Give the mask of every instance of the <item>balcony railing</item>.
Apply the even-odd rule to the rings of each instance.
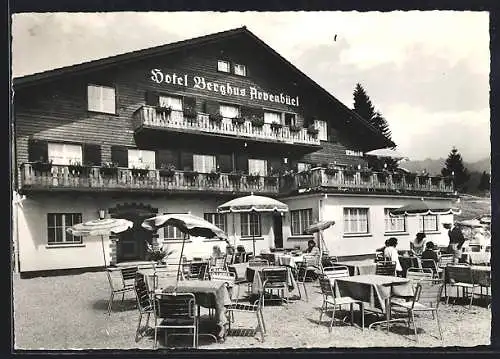
[[[308,171],[302,172],[289,176],[283,177],[281,181],[280,191],[285,193],[316,188],[335,189],[341,191],[355,192],[364,191],[368,192],[372,191],[383,192],[403,193],[426,192],[450,194],[454,192],[453,185],[440,177],[430,177],[406,175],[402,174],[398,175],[387,173],[365,173],[358,171],[354,173],[344,170],[339,169],[334,173],[328,172],[323,168],[318,168]]]
[[[31,163],[25,163],[20,166],[21,174],[21,188],[25,190],[33,189],[38,190],[47,190],[51,189],[58,190],[65,189],[85,191],[114,191],[118,190],[144,192],[168,191],[177,192],[209,192],[248,193],[252,192],[271,195],[278,194],[279,182],[278,177],[265,177],[253,178],[247,175],[235,176],[222,172],[217,179],[206,173],[196,174],[192,172],[178,171],[165,174],[160,170],[151,170],[141,171],[125,168],[119,168],[103,170],[99,167],[88,167],[80,172],[70,171],[70,166],[60,165],[53,165],[49,171],[37,171]]]
[[[278,129],[274,129],[267,123],[260,127],[256,127],[249,121],[244,121],[241,125],[233,123],[232,119],[228,118],[224,118],[218,123],[209,119],[209,115],[199,113],[195,119],[189,119],[185,117],[182,111],[172,111],[168,114],[164,113],[158,113],[155,107],[144,105],[135,112],[133,116],[134,122],[134,129],[138,129],[142,126],[161,129],[176,129],[189,130],[224,135],[237,136],[261,140],[281,142],[291,144],[312,145],[319,146],[320,142],[317,136],[308,133],[306,128],[302,128],[298,131],[290,131],[288,125]]]

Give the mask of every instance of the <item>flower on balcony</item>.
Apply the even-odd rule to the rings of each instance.
[[[266,176],[265,178],[264,176],[264,181],[266,185],[272,185],[270,186],[276,185],[278,178],[273,176]]]
[[[247,181],[252,182],[258,182],[260,178],[261,177],[259,173],[255,173],[253,174],[248,174],[247,177]]]
[[[259,127],[259,128],[263,126],[264,124],[264,119],[261,117],[255,116],[257,115],[252,115],[250,119],[250,123],[251,122],[253,127]]]
[[[357,169],[351,166],[347,167],[343,170],[344,175],[350,177],[354,176],[357,172]]]
[[[363,168],[360,170],[360,174],[362,178],[366,179],[370,178],[373,173],[371,169],[367,168]]]
[[[233,182],[239,182],[242,176],[242,173],[239,171],[235,171],[228,174],[228,179]]]
[[[273,122],[270,124],[271,128],[272,129],[276,131],[282,128],[284,126],[280,123],[276,122]]]
[[[75,176],[86,175],[88,175],[91,167],[88,165],[83,165],[79,162],[77,161],[73,161],[68,165],[68,169],[69,173]]]
[[[187,107],[183,109],[183,114],[185,118],[190,119],[196,119],[198,114],[196,110],[192,107]]]
[[[222,122],[223,118],[222,114],[218,113],[212,113],[214,114],[209,114],[209,120],[212,122],[219,124]]]
[[[48,161],[43,160],[43,158],[42,158],[38,161],[36,161],[31,164],[32,168],[36,171],[45,172],[50,172],[52,167],[52,160]]]
[[[332,165],[329,164],[325,166],[324,165],[325,169],[324,171],[327,176],[334,176],[338,173],[338,169]]]
[[[138,168],[134,167],[131,169],[131,173],[133,177],[146,177],[149,172],[149,166],[145,166],[144,168]]]
[[[221,174],[218,170],[212,170],[211,172],[207,174],[207,179],[212,180],[210,181],[215,181],[219,179]]]
[[[100,170],[101,175],[106,176],[111,176],[116,175],[118,171],[118,167],[117,163],[110,162],[106,162],[101,165]]]
[[[293,125],[293,124],[289,126],[290,133],[291,132],[297,132],[301,131],[302,127],[301,126]]]
[[[235,117],[231,120],[233,124],[233,125],[237,125],[237,126],[241,125],[245,123],[245,119],[241,117]]]
[[[159,173],[160,177],[173,177],[175,174],[175,169],[176,171],[175,165],[162,163],[160,166]]]
[[[307,127],[307,133],[314,137],[315,138],[316,138],[319,132],[319,130],[315,128],[313,124],[312,124]]]
[[[169,115],[171,113],[172,109],[170,106],[157,106],[156,109],[156,113],[161,114]]]
[[[198,174],[200,174],[196,171],[185,171],[184,173],[184,177],[188,179],[189,180],[193,180],[198,177]]]
[[[172,255],[175,251],[174,249],[169,249],[168,246],[165,249],[162,245],[160,248],[157,244],[150,245],[146,240],[146,249],[149,259],[149,260],[157,262],[163,262],[168,256]]]

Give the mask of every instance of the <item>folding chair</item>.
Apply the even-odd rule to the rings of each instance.
[[[396,276],[396,262],[392,261],[379,261],[381,262],[376,262],[376,274],[379,275],[392,276]]]
[[[136,331],[135,341],[138,342],[140,338],[141,327],[141,323],[143,315],[147,315],[147,317],[145,325],[145,329],[147,329],[150,317],[153,312],[153,306],[148,288],[143,275],[136,273],[135,279],[134,286],[139,314],[139,318],[138,325]]]
[[[154,349],[157,348],[158,329],[190,329],[193,334],[169,334],[172,335],[193,335],[193,347],[197,348],[198,344],[198,336],[199,318],[196,300],[193,293],[155,293],[153,302],[155,322],[154,331]],[[165,337],[165,346],[167,346],[167,341],[169,333],[166,330]]]
[[[413,322],[414,331],[416,340],[418,343],[418,335],[415,320],[415,312],[431,312],[437,324],[439,332],[440,339],[443,340],[438,314],[438,309],[441,299],[442,292],[444,284],[442,281],[430,280],[421,280],[417,285],[414,296],[412,301],[405,301],[393,299],[391,301],[391,310],[398,311],[401,309],[407,312],[408,318],[408,326],[410,329],[410,321]]]
[[[287,282],[288,276],[288,269],[284,267],[277,267],[276,269],[272,268],[264,268],[261,272],[261,278],[263,283],[263,287],[262,292],[263,292],[262,299],[262,307],[266,306],[264,296],[266,290],[269,290],[271,295],[273,294],[273,290],[277,290],[277,291],[282,293],[281,298],[281,303],[286,302],[288,305],[288,298],[287,294],[288,288]]]
[[[117,271],[120,273],[121,280],[118,286],[111,276],[111,272],[108,268],[106,271],[111,291],[110,298],[108,304],[108,315],[110,315],[115,294],[122,294],[121,302],[123,303],[125,293],[130,292],[134,292],[134,282],[130,283],[131,280],[135,280],[135,276],[137,272],[138,268],[136,267],[129,267],[125,268],[121,268]]]
[[[363,331],[364,327],[364,306],[362,301],[356,300],[350,297],[339,297],[335,295],[331,281],[326,275],[321,275],[319,279],[323,300],[320,315],[319,321],[320,323],[323,315],[329,310],[328,305],[331,305],[333,310],[332,317],[329,327],[329,332],[331,332],[335,319],[335,313],[337,307],[341,308],[342,305],[350,305],[351,321],[351,325],[353,325],[353,305],[358,304],[360,308],[362,321],[361,328]]]
[[[450,287],[457,287],[457,299],[459,295],[459,288],[462,288],[463,294],[468,295],[469,289],[471,290],[470,292],[471,296],[469,305],[469,309],[471,308],[474,296],[474,289],[480,286],[479,284],[475,284],[473,280],[472,270],[470,266],[466,265],[447,265],[446,269],[448,276]],[[446,302],[448,305],[449,299],[449,292],[446,297]]]

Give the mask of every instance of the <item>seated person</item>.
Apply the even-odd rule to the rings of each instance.
[[[439,263],[439,257],[436,251],[436,248],[433,242],[430,241],[426,243],[426,247],[424,251],[422,252],[421,259],[433,259],[436,264]]]
[[[421,232],[420,232],[416,234],[416,238],[411,242],[410,243],[410,252],[414,255],[419,256],[422,254],[426,247],[427,240],[425,239],[426,237],[425,233]]]
[[[396,271],[398,275],[402,275],[402,267],[399,261],[399,254],[396,248],[398,242],[397,238],[393,237],[392,237],[387,240],[387,246],[384,250],[384,256],[387,261],[391,261],[396,263]]]
[[[308,246],[304,253],[307,254],[320,256],[320,252],[313,239],[308,241]]]

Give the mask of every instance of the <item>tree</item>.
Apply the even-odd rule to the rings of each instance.
[[[483,171],[482,175],[481,175],[478,187],[479,190],[484,191],[490,190],[490,174],[489,174],[485,171]]]
[[[445,167],[441,169],[441,174],[446,177],[452,177],[452,181],[455,188],[459,191],[463,192],[467,190],[464,186],[470,177],[470,175],[464,165],[463,160],[460,154],[457,149],[453,147],[445,162]]]
[[[392,135],[387,122],[383,115],[378,111],[376,111],[369,97],[361,84],[357,83],[353,93],[354,103],[354,111],[360,116],[365,119],[381,132],[384,137],[391,141],[392,141]],[[393,170],[398,167],[398,162],[395,160],[390,158],[382,159],[368,158],[369,167],[375,170],[380,170],[384,169],[384,164],[387,165],[386,169]]]

